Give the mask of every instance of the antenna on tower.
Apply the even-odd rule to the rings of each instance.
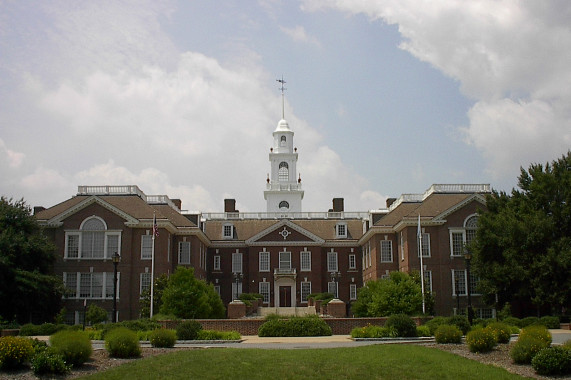
[[[282,85],[278,88],[281,90],[282,96],[282,119],[285,119],[285,112],[284,95],[284,91],[288,89],[284,87],[284,86],[286,82],[283,77],[283,74],[281,79],[277,79],[275,80],[281,84]]]

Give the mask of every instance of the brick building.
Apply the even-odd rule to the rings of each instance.
[[[400,198],[389,200],[386,208],[364,212],[346,212],[343,198],[334,198],[332,209],[321,212],[302,212],[303,189],[296,168],[298,153],[293,144],[294,134],[285,120],[281,120],[273,133],[274,143],[269,155],[271,170],[264,195],[267,202],[267,212],[243,213],[235,209],[235,199],[224,200],[224,212],[186,214],[181,211],[181,201],[164,195],[148,196],[136,186],[80,186],[77,195],[48,209],[36,208],[35,215],[57,246],[58,256],[54,271],[63,278],[68,294],[64,300],[69,322],[81,322],[85,301],[98,304],[111,313],[113,294],[113,254],[119,254],[117,316],[119,320],[138,318],[140,294],[150,286],[151,275],[171,274],[179,265],[193,267],[197,277],[212,283],[226,305],[243,292],[263,294],[265,307],[302,307],[307,305],[307,296],[311,293],[330,292],[348,305],[357,298],[357,290],[370,280],[382,278],[392,271],[420,270],[417,235],[419,214],[422,231],[423,272],[436,301],[435,314],[448,315],[466,307],[466,263],[463,257],[465,244],[473,238],[477,220],[476,209],[485,207],[483,194],[490,191],[489,185],[434,185],[423,194],[403,194]],[[477,296],[473,298],[478,315],[489,316],[493,310],[484,307]],[[153,234],[154,219],[158,230],[158,237]]]

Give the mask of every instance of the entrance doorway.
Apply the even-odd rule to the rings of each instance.
[[[279,286],[279,307],[291,307],[291,286]]]

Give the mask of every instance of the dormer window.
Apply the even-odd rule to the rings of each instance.
[[[223,225],[223,238],[226,239],[232,239],[234,236],[233,231],[234,233],[234,227],[232,224],[228,223]]]
[[[346,223],[337,223],[336,228],[336,238],[347,238],[347,227]]]

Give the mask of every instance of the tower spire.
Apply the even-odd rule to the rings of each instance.
[[[284,86],[286,82],[283,77],[283,74],[281,79],[277,79],[275,80],[281,84],[282,85],[278,88],[281,90],[282,98],[282,119],[285,119],[285,108],[284,95],[284,91],[287,90]]]

